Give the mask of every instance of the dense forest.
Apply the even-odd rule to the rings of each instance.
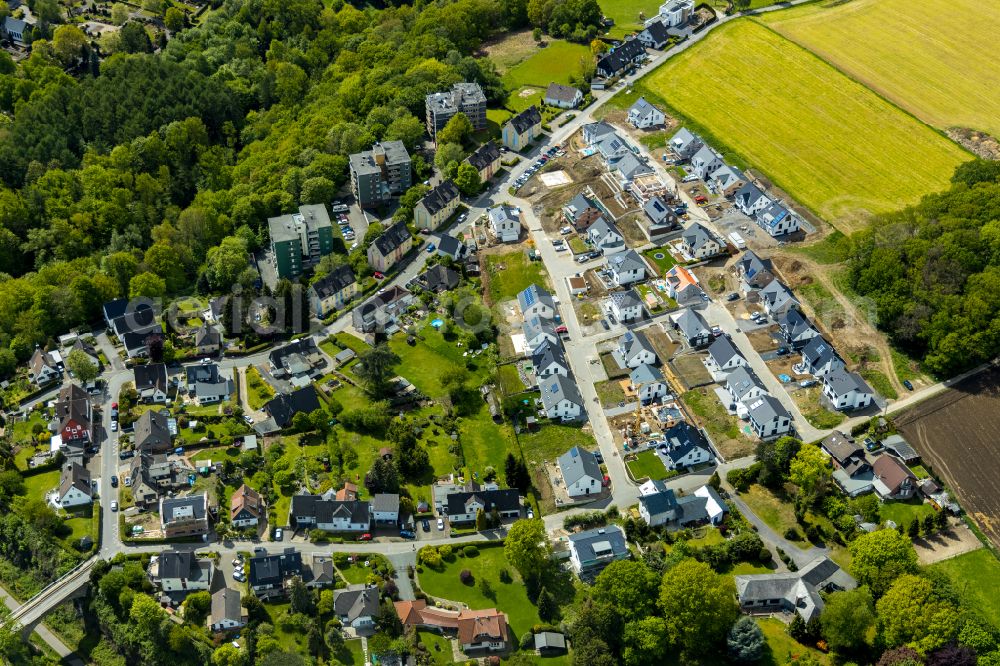
[[[165,296],[232,286],[232,261],[266,243],[266,218],[294,210],[301,203],[328,201],[347,180],[348,155],[383,139],[400,139],[412,150],[424,141],[424,97],[462,80],[479,81],[492,104],[502,104],[507,94],[490,59],[472,57],[485,38],[507,29],[533,25],[585,39],[594,36],[601,12],[595,0],[457,0],[423,5],[360,9],[337,0],[326,6],[318,0],[230,0],[207,13],[201,25],[179,32],[158,53],[120,51],[69,76],[55,39],[34,41],[30,58],[17,64],[0,51],[0,300],[0,377],[30,356],[32,349],[74,326],[97,320],[102,301],[126,295]],[[414,161],[418,174],[427,168],[419,154]]]
[[[924,369],[936,375],[948,376],[1000,355],[1000,163],[978,160],[960,166],[954,174],[950,191],[925,197],[919,204],[877,219],[870,228],[853,236],[850,283],[855,292],[872,299],[877,308],[879,326],[887,331],[895,343],[910,354],[923,360]]]

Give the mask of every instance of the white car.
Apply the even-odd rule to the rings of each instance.
[[[111,508],[112,512],[117,512],[118,510],[118,502],[116,501],[112,501],[111,504]]]
[[[242,567],[242,563],[243,561],[241,556],[238,556],[232,560],[232,565],[235,567],[240,568]]]
[[[527,518],[529,519],[533,519],[534,517],[533,510],[530,506],[527,510]]]
[[[118,421],[114,419],[111,423],[111,431],[113,432],[117,432],[118,430]]]
[[[442,518],[438,518],[437,521],[437,528],[440,532],[444,530],[444,522]]]

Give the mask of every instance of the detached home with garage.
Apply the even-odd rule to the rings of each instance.
[[[29,363],[29,380],[38,386],[43,386],[62,378],[62,371],[58,366],[52,356],[48,353],[37,347]]]
[[[756,222],[763,229],[772,237],[776,237],[795,232],[799,230],[801,226],[799,218],[793,213],[781,204],[773,203],[768,206],[757,213]]]
[[[624,286],[643,281],[647,276],[647,265],[641,256],[635,250],[629,249],[624,252],[620,252],[608,257],[607,264],[613,283],[618,286]]]
[[[641,96],[628,110],[627,120],[630,124],[638,129],[647,129],[653,127],[660,126],[665,123],[665,117],[664,113],[648,102]]]
[[[512,150],[519,152],[530,145],[541,133],[541,116],[537,107],[533,105],[527,109],[511,118],[504,126],[502,130],[502,137],[503,145]]]
[[[715,339],[708,349],[708,355],[704,362],[710,371],[714,373],[720,373],[732,371],[739,367],[747,365],[747,361],[736,347],[728,336],[722,335]]]
[[[335,590],[333,603],[334,611],[342,626],[356,629],[368,629],[374,627],[376,617],[379,612],[379,590],[377,586],[353,585],[345,589]]]
[[[579,89],[569,86],[562,85],[557,83],[550,83],[543,98],[543,103],[547,105],[565,109],[570,109],[575,108],[583,101],[583,94]]]
[[[531,363],[536,377],[536,381],[541,382],[546,378],[557,374],[565,377],[569,377],[569,368],[563,348],[559,343],[546,340],[534,350],[531,359]]]
[[[699,312],[691,308],[686,308],[672,317],[674,328],[680,332],[688,346],[695,349],[708,345],[713,339],[711,328]]]
[[[788,310],[782,315],[777,318],[783,339],[794,349],[800,349],[807,344],[814,338],[819,336],[818,332],[809,321],[798,309],[793,308]]]
[[[168,387],[166,367],[162,362],[144,365],[138,365],[133,368],[135,387],[141,402],[148,403],[161,404],[166,402]]]
[[[521,233],[521,225],[520,214],[517,209],[505,204],[488,209],[487,213],[491,231],[498,242],[505,243],[510,243],[517,242]]]
[[[489,515],[495,511],[501,519],[515,519],[521,516],[520,492],[516,489],[498,489],[455,492],[447,495],[444,511],[450,523],[455,524],[462,524],[475,523],[479,510]]]
[[[557,461],[567,493],[573,499],[600,494],[602,487],[603,475],[596,457],[593,453],[574,446],[568,451],[559,457]]]
[[[661,370],[654,365],[644,364],[634,369],[630,374],[630,382],[641,403],[645,405],[664,397],[668,392],[668,388]]]
[[[625,323],[643,318],[644,309],[642,301],[635,289],[628,289],[620,292],[613,292],[610,296],[608,302],[608,307],[610,312],[618,322]]]
[[[647,48],[661,50],[668,44],[670,37],[667,27],[664,23],[658,20],[652,20],[637,37],[640,42]]]
[[[774,397],[764,394],[747,402],[746,407],[748,414],[748,421],[756,435],[763,440],[770,440],[788,433],[791,428],[791,416],[781,403]]]
[[[857,373],[848,371],[846,367],[840,366],[834,369],[823,377],[823,393],[831,402],[835,409],[842,411],[851,411],[868,407],[874,400],[874,392],[865,380]]]
[[[823,337],[815,336],[801,349],[801,361],[792,368],[798,374],[810,374],[818,378],[825,376],[836,368],[845,366],[843,362],[829,343]]]
[[[81,465],[75,462],[70,462],[63,465],[60,477],[60,483],[55,494],[52,498],[52,503],[59,508],[67,509],[91,504],[93,500],[93,490],[90,473]]]
[[[737,190],[734,196],[734,203],[737,208],[746,215],[756,220],[757,213],[765,209],[771,204],[771,200],[765,193],[752,183],[747,182]]]
[[[916,493],[918,485],[917,479],[906,465],[893,456],[884,454],[876,458],[872,466],[875,477],[873,483],[874,489],[879,498],[883,500],[903,500],[908,499]]]
[[[534,354],[537,349],[546,341],[554,344],[558,344],[558,336],[555,331],[555,324],[550,320],[535,316],[528,319],[522,324],[522,332],[524,336],[526,349],[530,354]]]
[[[724,165],[712,172],[710,181],[717,191],[724,196],[729,197],[746,183],[746,179],[742,172],[734,167]]]
[[[768,315],[776,318],[788,311],[789,309],[798,307],[798,302],[790,289],[777,279],[772,279],[759,293],[760,298]]]
[[[687,128],[683,127],[674,134],[669,143],[669,148],[676,156],[682,160],[690,159],[705,145],[699,136],[691,132]]]
[[[684,253],[696,260],[707,259],[715,256],[723,252],[724,246],[708,229],[699,223],[694,223],[684,230],[681,235],[681,248]]]
[[[259,493],[244,483],[233,494],[231,498],[231,524],[237,528],[256,527],[265,511],[265,505]]]
[[[607,221],[602,217],[595,221],[590,227],[587,232],[587,236],[594,248],[600,251],[606,256],[618,253],[628,249],[623,236],[615,225]]]
[[[691,158],[690,167],[691,172],[700,179],[707,181],[715,170],[724,166],[724,162],[719,154],[707,145],[703,145]]]
[[[616,525],[610,525],[606,527],[593,529],[570,535],[569,540],[570,561],[575,572],[582,577],[591,577],[595,576],[613,561],[629,559],[631,555],[622,528]]]
[[[571,421],[583,418],[585,414],[583,400],[572,377],[565,377],[557,373],[539,382],[543,408],[547,418],[553,420],[560,419],[564,421]]]
[[[654,195],[647,200],[643,206],[643,210],[650,223],[649,228],[649,235],[658,235],[671,230],[678,226],[678,219],[676,213],[658,196]]]
[[[658,361],[657,355],[646,335],[640,331],[627,331],[618,342],[617,353],[624,367],[631,368],[637,368],[642,365],[655,365]]]

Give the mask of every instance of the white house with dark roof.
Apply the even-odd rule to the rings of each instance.
[[[848,371],[845,366],[838,366],[822,377],[823,385],[823,393],[831,402],[836,410],[847,411],[862,409],[870,405],[874,400],[874,392],[865,380],[857,373]]]
[[[619,183],[624,184],[628,183],[639,176],[653,173],[653,169],[644,158],[641,158],[631,152],[626,152],[618,159],[613,162],[610,167],[613,172],[618,174]]]
[[[705,145],[699,136],[689,131],[686,127],[682,127],[670,139],[669,144],[670,150],[681,159],[690,159]]]
[[[627,289],[623,291],[614,292],[609,296],[608,303],[608,309],[618,322],[625,323],[639,319],[643,317],[644,310],[642,301],[635,289]]]
[[[777,318],[781,333],[785,341],[794,349],[800,349],[814,338],[819,336],[818,332],[808,319],[797,308],[791,308]]]
[[[800,350],[801,358],[799,363],[792,367],[797,374],[810,374],[816,377],[821,378],[836,369],[845,365],[832,346],[822,336],[816,336],[809,340],[807,344]]]
[[[745,613],[758,614],[778,612],[796,613],[806,622],[819,618],[825,606],[821,593],[827,593],[854,589],[857,585],[855,580],[827,557],[818,557],[797,572],[742,575],[735,576],[737,595],[740,607]]]
[[[709,370],[714,373],[720,373],[732,371],[739,367],[747,365],[747,361],[736,347],[728,336],[723,335],[716,338],[714,342],[708,347],[708,355],[704,361]]]
[[[609,167],[613,167],[615,163],[626,155],[631,153],[632,149],[625,139],[624,139],[616,133],[612,133],[601,137],[594,146],[605,162]]]
[[[517,209],[505,204],[488,209],[487,213],[491,231],[498,241],[504,243],[508,243],[517,242],[521,233],[521,221],[519,212]]]
[[[670,315],[675,329],[680,332],[688,346],[697,349],[710,343],[713,338],[711,328],[699,312],[691,308],[685,308],[678,313]]]
[[[489,490],[479,489],[477,490],[465,490],[448,493],[442,507],[443,513],[447,516],[450,523],[457,524],[474,523],[480,509],[489,515],[494,511],[502,518],[519,518],[522,510],[520,492],[516,489],[501,489]]]
[[[642,331],[627,331],[619,341],[617,352],[624,366],[633,369],[643,365],[655,365],[658,361],[658,357],[647,336]]]
[[[540,317],[546,319],[554,319],[557,313],[555,301],[550,293],[543,288],[533,283],[517,294],[517,299],[522,318],[527,319],[533,317]]]
[[[774,279],[772,262],[768,259],[762,259],[750,249],[742,253],[734,266],[741,280],[741,287],[744,292],[762,288]]]
[[[456,212],[461,201],[460,192],[452,180],[446,179],[427,192],[414,208],[414,224],[417,228],[432,230],[436,229]]]
[[[166,367],[162,362],[143,365],[137,365],[133,368],[135,388],[141,401],[145,403],[165,403],[167,398],[168,385]]]
[[[727,375],[725,385],[726,392],[730,395],[732,401],[728,408],[735,411],[740,418],[746,418],[746,410],[743,401],[748,401],[767,393],[766,389],[759,378],[749,366],[740,366]]]
[[[319,495],[301,494],[292,496],[289,512],[290,524],[297,528],[318,529],[329,532],[370,532],[372,520],[371,506],[369,502],[328,500]]]
[[[645,47],[660,50],[669,43],[670,35],[666,26],[661,20],[654,20],[645,26],[644,30],[640,32],[637,38]]]
[[[446,233],[440,233],[435,237],[437,245],[436,253],[440,256],[444,256],[448,257],[454,261],[458,261],[466,255],[468,249],[464,243],[457,238]]]
[[[538,382],[542,381],[546,378],[557,374],[568,378],[570,371],[563,348],[559,343],[545,340],[535,350],[531,357],[532,366]]]
[[[719,193],[727,197],[731,195],[746,183],[746,179],[742,172],[738,169],[728,165],[724,165],[711,173],[710,181]]]
[[[668,386],[660,369],[653,365],[643,364],[634,369],[630,374],[630,382],[642,404],[648,404],[667,395],[668,391]]]
[[[770,198],[753,183],[747,182],[734,193],[734,203],[737,208],[746,215],[756,220],[757,213],[769,206],[771,202]]]
[[[533,105],[513,117],[502,127],[502,144],[514,151],[521,151],[532,143],[541,133],[541,115],[537,107]]]
[[[621,252],[628,249],[625,243],[624,237],[618,229],[613,223],[607,221],[602,217],[595,221],[589,228],[586,235],[594,247],[606,256]]]
[[[676,521],[678,514],[678,505],[676,497],[673,491],[668,488],[663,491],[644,495],[639,498],[639,513],[649,526],[654,527],[668,524]]]
[[[608,134],[615,134],[615,129],[610,125],[602,120],[597,122],[585,124],[581,129],[584,140],[588,146],[592,147]]]
[[[649,229],[651,235],[656,235],[670,230],[676,227],[678,223],[678,218],[674,211],[658,196],[654,195],[647,200],[643,206],[643,211],[651,223]]]
[[[347,588],[334,591],[334,611],[342,626],[356,629],[369,629],[375,626],[375,619],[379,612],[380,594],[377,586],[359,585],[352,585]]]
[[[564,109],[570,109],[575,108],[583,101],[583,93],[577,88],[556,83],[550,83],[543,98],[543,103],[549,106],[553,106]]]
[[[691,158],[690,164],[691,172],[700,179],[707,181],[716,170],[724,166],[724,162],[719,154],[709,146],[703,145]]]
[[[522,326],[522,330],[525,340],[525,346],[527,351],[532,354],[546,341],[554,344],[558,344],[558,336],[555,331],[555,326],[552,320],[534,316],[525,320]]]
[[[367,251],[368,263],[371,268],[376,271],[384,272],[390,269],[409,252],[413,245],[413,239],[405,223],[399,221],[388,228],[372,242]]]
[[[68,462],[63,465],[60,477],[60,482],[56,492],[52,497],[52,504],[63,509],[92,504],[93,498],[93,490],[90,473],[81,465],[75,462]]]
[[[585,415],[583,401],[573,378],[555,374],[538,383],[544,410],[547,417],[552,420],[560,419],[564,421],[570,421],[580,419]]]
[[[373,520],[377,524],[382,524],[395,525],[399,522],[400,506],[400,498],[398,494],[392,493],[381,493],[373,495],[371,503],[371,511]]]
[[[209,628],[212,632],[222,632],[242,628],[248,623],[248,611],[241,604],[241,594],[239,590],[225,587],[212,594],[211,612],[207,620]]]
[[[662,125],[666,122],[664,113],[644,99],[644,97],[640,97],[628,110],[627,119],[630,124],[638,129],[645,129]]]
[[[595,576],[609,564],[613,561],[629,559],[631,554],[628,548],[624,532],[620,526],[612,525],[601,528],[596,528],[568,536],[571,566],[577,574],[583,576]]]
[[[641,256],[635,250],[630,249],[608,257],[607,262],[608,269],[611,274],[611,278],[615,285],[624,286],[645,280],[647,276],[647,265]]]
[[[767,394],[763,394],[747,402],[745,406],[748,413],[747,419],[751,427],[758,437],[764,440],[773,439],[788,433],[791,428],[791,415],[777,399]]]
[[[760,298],[768,315],[776,318],[792,308],[798,307],[798,302],[791,290],[776,278],[770,281],[759,293]]]
[[[687,227],[681,234],[681,250],[694,259],[706,259],[717,255],[723,252],[724,246],[708,229],[701,224],[696,222]]]
[[[557,463],[559,467],[567,493],[572,498],[584,497],[599,494],[602,488],[603,475],[600,470],[600,466],[594,454],[578,447],[574,447],[557,458]]]
[[[62,370],[59,368],[52,355],[37,347],[29,363],[29,379],[38,386],[42,386],[53,382],[62,377]]]
[[[701,443],[692,443],[674,447],[670,447],[662,456],[665,466],[672,471],[678,471],[688,469],[697,465],[703,464],[711,461],[713,457],[711,452],[706,444],[702,441]]]
[[[801,223],[798,217],[784,206],[778,203],[773,203],[757,212],[756,223],[771,236],[776,237],[795,232],[801,228]]]
[[[211,560],[197,558],[193,552],[177,550],[164,550],[150,560],[148,573],[151,579],[164,593],[180,593],[185,595],[190,592],[210,589],[214,567]],[[169,595],[176,600],[179,595]]]

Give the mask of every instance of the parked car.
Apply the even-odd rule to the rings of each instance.
[[[911,391],[915,390],[912,384],[909,380],[903,380],[902,384],[907,390]]]
[[[693,182],[699,179],[698,178],[695,174],[690,174],[686,176],[682,179],[683,184],[684,183]]]
[[[560,234],[564,235],[568,235],[572,233],[573,229],[569,226],[565,226],[560,229]]]
[[[803,380],[798,383],[801,388],[808,388],[813,386],[817,384],[817,380],[811,379],[806,379],[808,380]]]
[[[727,301],[731,302],[734,301],[739,300],[740,296],[737,292],[732,292],[734,293],[730,293],[727,297]]]
[[[788,355],[789,351],[788,347],[782,346],[777,349],[775,353],[780,356],[784,355]]]
[[[415,539],[416,535],[413,531],[407,530],[400,530],[399,535],[401,538],[408,539]]]
[[[357,539],[360,541],[371,541],[373,537],[371,533],[364,533]]]
[[[238,554],[232,561],[232,564],[234,567],[241,568],[243,563],[243,556]]]
[[[125,460],[134,456],[135,455],[135,451],[131,449],[125,450],[120,451],[119,456],[121,460]],[[129,485],[128,478],[126,485]]]
[[[558,334],[564,334],[568,332],[567,326],[565,325],[561,325],[557,327],[556,326],[555,332]]]
[[[373,275],[373,277],[377,280],[381,280],[385,277],[383,273],[381,272],[376,271]]]
[[[130,476],[125,476],[124,479],[124,483],[125,487],[131,487],[132,485],[132,480]]]
[[[113,488],[117,488],[119,484],[119,480],[116,474],[111,477],[111,484]]]
[[[589,254],[583,254],[576,258],[577,263],[584,263],[590,260],[590,258]]]
[[[283,541],[283,529],[281,528],[276,528],[274,532],[274,541]]]
[[[429,532],[430,530],[430,524],[429,520],[425,518],[425,519],[422,520],[422,528],[424,532]]]
[[[112,501],[111,505],[111,509],[114,513],[118,511],[118,502],[116,501]]]
[[[118,430],[118,424],[117,420],[112,420],[111,425],[111,431],[113,432],[117,432]]]
[[[244,415],[243,419],[248,425],[252,425],[255,423],[254,422],[253,418],[249,415]]]
[[[444,525],[444,521],[442,518],[438,518],[437,521],[437,528],[439,531],[443,531],[445,527]]]
[[[427,249],[426,249],[428,253],[433,253],[436,249],[436,245],[432,243],[427,245]]]
[[[610,328],[609,324],[606,319],[601,319],[601,324],[603,328],[605,331],[610,330]]]
[[[711,330],[713,337],[719,337],[722,335],[722,331],[720,327],[718,326],[712,326]]]
[[[256,546],[253,550],[254,555],[257,556],[266,555],[266,549],[260,546]]]

